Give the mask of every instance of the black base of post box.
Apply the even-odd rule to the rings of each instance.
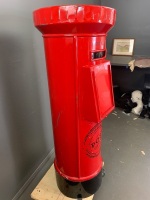
[[[55,171],[56,173],[56,177],[57,185],[59,189],[64,195],[68,197],[77,199],[81,198],[85,198],[90,196],[94,194],[99,188],[101,186],[102,178],[102,169],[101,172],[95,177],[94,178],[87,181],[81,182],[73,182],[66,179],[61,176]]]

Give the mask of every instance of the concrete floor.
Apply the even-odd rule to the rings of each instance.
[[[105,162],[105,171],[106,175],[103,179],[102,184],[98,192],[94,196],[94,200],[150,200],[150,119],[141,119],[137,118],[134,114],[130,114],[130,116],[123,114],[121,110],[117,109],[111,113],[103,122],[102,152],[103,158]],[[41,177],[41,173],[39,178],[34,181],[30,185],[19,199],[20,200],[31,200],[30,194],[37,184]],[[43,172],[48,170],[49,166],[45,167],[43,170]]]
[[[109,115],[103,122],[103,126],[102,153],[105,164],[105,171],[106,175],[103,179],[102,184],[98,192],[94,196],[94,200],[150,200],[150,119],[141,119],[137,118],[134,114],[130,114],[130,116],[123,114],[121,110],[117,109]]]

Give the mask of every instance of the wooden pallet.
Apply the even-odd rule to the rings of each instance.
[[[54,166],[53,164],[51,167],[44,176],[36,187],[31,194],[31,198],[35,200],[66,200],[72,200],[72,198],[69,198],[63,195],[58,188],[56,182]],[[86,200],[92,200],[94,195],[89,196],[91,197],[83,198]]]

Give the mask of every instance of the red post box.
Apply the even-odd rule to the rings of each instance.
[[[44,8],[34,11],[34,23],[37,29],[43,34],[49,87],[54,140],[55,150],[55,159],[54,164],[56,172],[57,183],[60,190],[67,196],[75,198],[80,197],[86,197],[96,192],[101,183],[102,166],[101,145],[101,130],[102,132],[101,121],[114,109],[114,104],[112,86],[110,62],[106,60],[106,35],[115,22],[116,13],[114,9],[102,6],[86,5],[65,5],[63,6],[56,6]]]

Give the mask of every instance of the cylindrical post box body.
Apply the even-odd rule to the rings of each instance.
[[[58,186],[62,192],[71,197],[86,196],[96,190],[100,184],[101,180],[102,161],[101,152],[101,121],[111,112],[114,107],[111,76],[110,62],[106,60],[106,35],[109,29],[114,25],[115,17],[115,10],[110,8],[98,6],[75,5],[69,6],[57,6],[40,9],[34,12],[34,21],[35,25],[43,34],[47,68],[52,118],[54,142],[55,148],[55,159],[54,163],[57,174],[57,180]],[[98,182],[95,190],[88,190],[85,184],[97,178]],[[78,187],[72,195],[72,190],[69,185]],[[77,186],[79,182],[84,188]],[[64,179],[65,183],[59,183]]]

